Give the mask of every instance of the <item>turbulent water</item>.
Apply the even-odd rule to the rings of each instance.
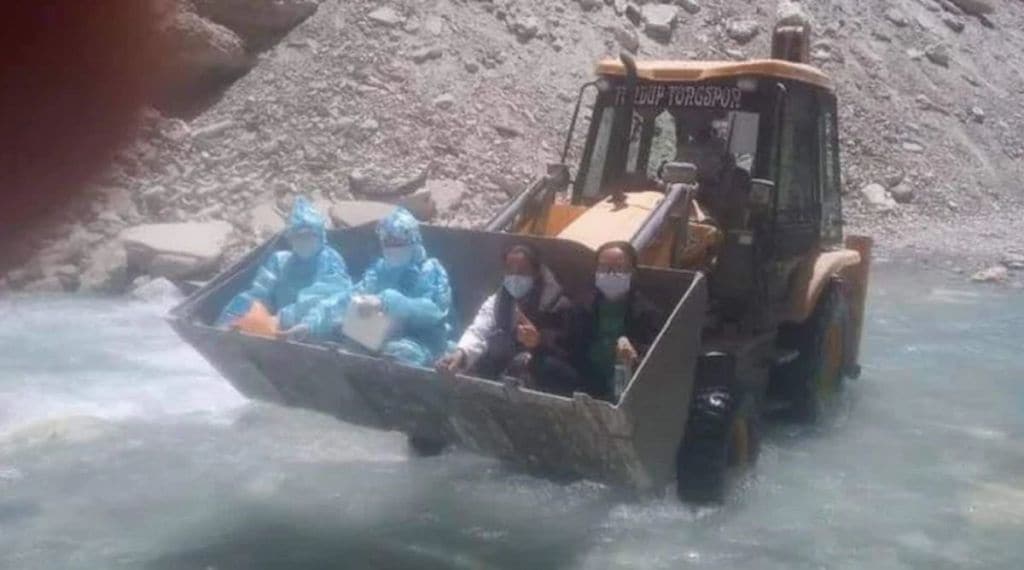
[[[67,298],[17,298],[0,300],[5,325],[0,330],[0,569],[59,569],[484,568],[943,569],[1024,568],[1024,304],[1024,295],[950,285],[887,267],[878,272],[871,297],[862,378],[850,386],[840,421],[823,431],[772,423],[757,471],[721,508],[692,511],[667,496],[636,501],[593,483],[557,484],[515,473],[490,460],[458,452],[427,460],[409,460],[401,436],[349,427],[324,417],[245,402],[161,321],[162,306]]]

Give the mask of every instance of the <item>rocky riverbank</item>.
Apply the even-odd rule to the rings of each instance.
[[[260,0],[195,0],[168,4],[165,21],[180,45],[176,86],[145,116],[137,142],[123,151],[88,192],[53,216],[52,224],[18,245],[32,256],[0,280],[0,286],[15,289],[121,291],[138,275],[201,280],[275,231],[293,195],[306,194],[344,219],[343,200],[405,201],[438,223],[471,226],[485,219],[558,156],[579,85],[591,77],[594,61],[627,49],[644,58],[741,59],[766,55],[777,7],[747,1],[683,0],[672,2],[497,0]],[[1024,226],[1016,214],[1023,200],[1024,116],[1018,101],[1024,93],[1024,3],[981,0],[894,0],[882,3],[827,0],[804,4],[782,1],[779,11],[804,10],[814,24],[813,60],[837,80],[848,229],[877,235],[883,256],[949,260],[948,271],[967,279],[986,269],[991,280],[1019,281]]]

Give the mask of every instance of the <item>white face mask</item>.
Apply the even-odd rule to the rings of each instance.
[[[300,234],[290,238],[289,240],[292,251],[299,257],[303,259],[310,259],[318,253],[320,246],[318,240],[315,236],[306,234]]]
[[[393,268],[404,267],[412,262],[415,250],[413,245],[405,245],[407,246],[387,247],[383,247],[383,256],[386,264]]]
[[[524,297],[532,290],[534,283],[534,277],[523,275],[505,275],[503,283],[504,287],[513,298],[520,299]]]
[[[618,300],[622,298],[630,291],[632,273],[618,273],[602,272],[595,274],[595,285],[600,292],[609,300]]]

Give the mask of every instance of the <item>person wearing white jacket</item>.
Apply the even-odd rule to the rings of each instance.
[[[455,350],[439,360],[436,366],[439,372],[450,374],[465,372],[488,379],[512,377],[532,388],[560,393],[570,393],[579,387],[578,376],[569,364],[565,343],[566,322],[572,306],[554,275],[541,261],[537,251],[528,245],[513,245],[504,254],[505,274],[500,288],[486,299],[470,325],[461,337]]]

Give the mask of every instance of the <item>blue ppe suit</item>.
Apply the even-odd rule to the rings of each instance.
[[[329,339],[334,325],[327,311],[316,310],[321,306],[345,307],[351,297],[352,285],[343,256],[326,243],[326,223],[323,217],[307,199],[300,197],[295,200],[285,235],[306,231],[312,231],[318,239],[319,247],[314,255],[304,258],[291,251],[272,252],[259,269],[249,289],[237,295],[224,309],[217,322],[217,326],[228,326],[248,312],[253,302],[258,301],[279,317],[279,330],[284,331],[301,324],[309,327],[311,337],[317,339]]]
[[[390,265],[383,258],[376,261],[365,273],[361,281],[355,287],[353,295],[375,295],[380,298],[382,309],[397,325],[393,340],[388,341],[381,350],[382,354],[411,365],[429,367],[448,350],[453,331],[452,320],[452,292],[447,272],[436,258],[427,258],[417,220],[405,209],[399,208],[378,223],[377,234],[381,242],[410,244],[414,251],[409,263],[396,267]]]

